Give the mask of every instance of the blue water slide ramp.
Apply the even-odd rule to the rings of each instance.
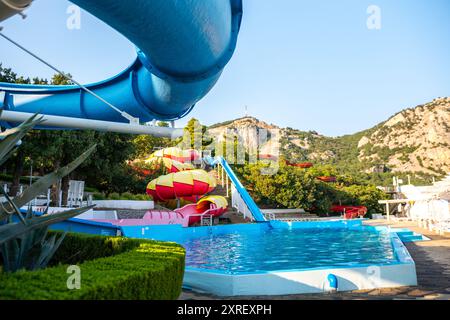
[[[155,120],[176,120],[188,114],[197,102],[205,96],[217,82],[224,68],[234,53],[242,17],[242,0],[76,0],[70,1],[103,21],[129,39],[137,47],[137,58],[124,71],[109,79],[85,86],[90,90],[116,108],[144,122]],[[3,99],[0,103],[4,110],[28,113],[40,113],[45,115],[128,123],[128,119],[96,97],[77,86],[23,85],[0,83]]]
[[[233,184],[250,211],[254,218],[256,222],[265,222],[266,220],[263,214],[246,189],[242,184],[226,160],[222,157],[217,157],[216,160],[224,169],[227,175]]]
[[[112,236],[116,236],[124,234],[121,228],[112,224],[108,223],[87,220],[85,219],[80,219],[75,217],[51,225],[49,229],[52,230],[91,234],[97,235]],[[34,211],[34,216],[41,216],[43,212]],[[13,219],[14,222],[20,222],[19,218],[14,214]],[[22,214],[26,214],[28,210],[21,209]]]

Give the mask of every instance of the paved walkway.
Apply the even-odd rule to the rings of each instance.
[[[366,223],[372,225],[390,225],[394,227],[406,228],[424,235],[432,240],[426,241],[407,243],[406,245],[416,264],[418,283],[418,287],[406,287],[387,289],[380,289],[349,292],[343,292],[332,294],[318,294],[296,295],[272,296],[220,297],[210,295],[200,294],[185,290],[179,298],[188,300],[195,299],[248,299],[252,300],[261,299],[294,300],[303,300],[307,299],[322,300],[340,300],[344,299],[365,300],[405,299],[442,300],[450,300],[450,236],[440,236],[430,232],[425,229],[418,228],[416,224],[411,222],[396,222],[392,221],[388,223],[386,220],[372,220]]]

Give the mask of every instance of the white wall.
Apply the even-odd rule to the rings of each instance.
[[[152,201],[146,201],[124,200],[94,200],[91,204],[95,204],[97,208],[121,209],[146,210],[150,210],[154,209],[154,202]]]

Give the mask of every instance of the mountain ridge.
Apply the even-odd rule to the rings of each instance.
[[[252,141],[251,128],[262,129],[280,129],[279,151],[290,162],[312,161],[323,164],[331,164],[342,167],[349,166],[361,172],[403,172],[422,173],[439,176],[450,171],[450,97],[442,97],[421,105],[401,110],[382,122],[370,128],[351,134],[334,137],[322,135],[315,131],[304,131],[290,127],[282,128],[274,124],[270,124],[253,117],[244,117],[215,124],[208,127],[208,132],[217,137],[223,136],[227,130],[239,134],[244,146],[254,148],[255,141]]]

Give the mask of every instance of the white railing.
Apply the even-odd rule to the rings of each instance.
[[[263,214],[266,220],[270,221],[271,220],[276,220],[276,215],[274,213],[270,213],[269,211],[269,213],[263,212]]]
[[[201,226],[213,226],[214,222],[214,217],[211,215],[202,215],[201,218]]]
[[[250,210],[249,210],[247,205],[233,184],[231,184],[231,203],[233,208],[237,210],[237,212],[242,214],[244,218],[254,221],[254,218]]]
[[[187,216],[188,219],[192,217],[200,217],[200,225],[203,226],[213,226],[214,224],[214,216],[210,214],[204,213],[200,214],[194,214]]]
[[[416,221],[419,225],[421,227],[427,228],[431,231],[437,232],[441,234],[445,232],[450,232],[450,211],[449,202],[445,200],[420,200],[415,202],[412,206],[409,211],[409,216],[411,220]]]
[[[232,207],[236,209],[240,213],[244,215],[244,217],[252,221],[266,221],[265,217],[248,192],[239,180],[229,165],[224,158],[219,157],[218,159],[219,161],[216,166],[218,179],[221,180],[222,188],[226,187],[226,194],[228,198],[231,192]]]

